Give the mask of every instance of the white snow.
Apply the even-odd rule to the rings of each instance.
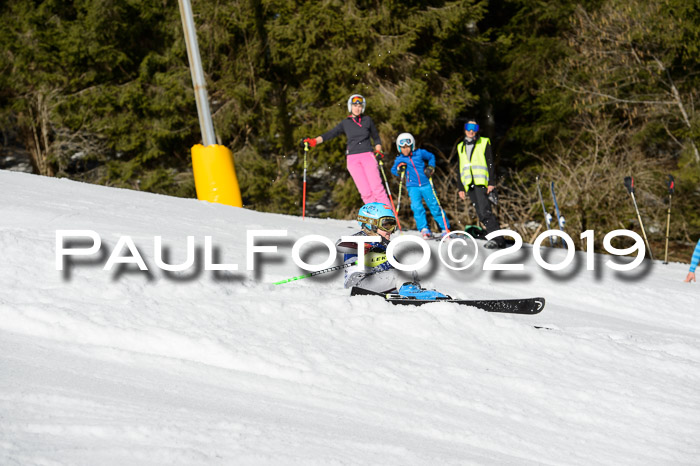
[[[422,274],[423,283],[460,298],[545,296],[547,307],[537,316],[493,314],[444,302],[416,307],[393,306],[373,297],[349,297],[340,272],[275,286],[272,282],[304,273],[291,261],[292,242],[306,234],[320,234],[332,240],[354,232],[357,223],[260,213],[231,207],[5,171],[0,174],[0,465],[246,464],[446,464],[657,465],[700,464],[700,312],[698,284],[683,284],[688,265],[645,261],[635,272],[616,272],[603,265],[609,256],[597,256],[595,272],[586,270],[583,253],[578,253],[576,264],[560,272],[546,272],[535,264],[529,244],[512,258],[526,263],[521,272],[482,272],[483,255],[469,271],[453,273],[434,259]],[[103,242],[100,254],[68,260],[64,271],[56,270],[56,230],[97,231]],[[255,272],[246,270],[246,230],[288,229],[289,237],[265,240],[280,250],[257,259]],[[102,270],[119,237],[129,235],[150,269],[143,273],[134,264]],[[154,265],[154,236],[162,236],[167,263],[185,262],[187,235],[195,236],[196,264],[184,272],[166,273]],[[204,271],[204,236],[212,236],[216,263],[238,263],[238,272]],[[564,250],[551,250],[551,263],[564,257]],[[310,255],[309,262],[322,262],[324,253]]]

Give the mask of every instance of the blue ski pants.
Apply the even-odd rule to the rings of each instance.
[[[425,228],[429,229],[426,217],[426,211],[423,204],[424,200],[433,217],[443,231],[450,227],[446,214],[444,218],[447,223],[446,226],[443,221],[443,213],[433,192],[431,185],[406,187],[411,201],[411,209],[412,209],[417,228],[419,231]]]

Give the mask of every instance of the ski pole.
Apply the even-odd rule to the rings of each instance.
[[[464,188],[465,198],[462,200],[465,202],[466,208],[464,214],[466,218],[465,228],[465,232],[469,226],[473,226],[471,223],[470,213],[469,209],[470,203],[467,199],[467,188]],[[477,222],[478,224],[478,220],[477,218]]]
[[[550,226],[552,218],[551,214],[548,213],[546,209],[541,191],[539,183],[539,176],[536,176],[536,181],[537,189],[539,197],[543,210],[545,222],[548,231],[550,230]],[[551,235],[549,237],[550,246],[554,248],[554,241]]]
[[[303,173],[303,193],[302,216],[302,220],[306,219],[305,218],[305,212],[306,192],[306,188],[307,184],[306,180],[307,168],[307,154],[309,150],[309,146],[308,142],[304,142],[304,150]]]
[[[313,272],[295,277],[290,278],[279,281],[274,283],[274,285],[278,285],[290,282],[307,278],[318,275],[323,274],[334,271],[344,269],[357,264],[357,261],[354,262],[332,267],[318,271]]]
[[[445,232],[448,233],[450,232],[449,228],[447,227],[447,223],[444,211],[445,210],[441,207],[439,199],[436,193],[432,179],[430,176],[429,180],[432,190],[442,214],[444,229]]]
[[[556,198],[554,181],[552,181],[550,185],[555,211],[557,218],[557,222],[560,229],[563,233],[564,229],[565,220],[559,209],[558,203]],[[562,238],[561,242],[562,248],[566,248],[567,244]]]
[[[383,162],[380,157],[378,161],[380,171],[384,180],[386,191],[390,200],[392,209],[396,217],[397,224],[399,231],[402,231],[400,221],[398,217],[398,213],[394,205],[393,198],[392,198],[388,183],[383,166]]]
[[[671,212],[672,197],[674,193],[675,183],[673,175],[668,175],[668,180],[666,184],[668,188],[669,192],[669,197],[667,213],[667,223],[665,243],[665,249],[664,264],[668,264],[668,246],[670,226]]]
[[[398,193],[397,207],[396,211],[397,215],[397,217],[400,210],[401,202],[401,200],[402,188],[405,175],[405,166],[401,171],[400,181],[399,194]]]
[[[647,248],[649,252],[650,259],[653,260],[653,256],[645,231],[639,210],[636,201],[634,194],[634,181],[633,177],[629,176],[624,178],[624,184],[632,198],[633,202],[643,235]]]

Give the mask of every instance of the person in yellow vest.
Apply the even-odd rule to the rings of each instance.
[[[469,119],[464,127],[465,139],[457,145],[459,160],[460,181],[464,190],[459,191],[460,198],[464,200],[467,194],[475,208],[480,221],[485,225],[487,234],[500,229],[500,225],[496,216],[492,212],[488,195],[496,188],[492,183],[495,178],[492,152],[489,138],[478,136],[479,126],[475,119]],[[505,239],[500,236],[484,243],[484,247],[490,249],[505,248]]]

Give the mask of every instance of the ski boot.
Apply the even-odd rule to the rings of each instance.
[[[398,295],[403,298],[422,300],[435,300],[450,299],[450,297],[435,290],[429,290],[422,288],[417,282],[406,282],[398,289]]]
[[[506,243],[503,237],[498,237],[487,241],[482,245],[486,249],[502,249],[506,247]]]
[[[432,238],[432,234],[430,230],[427,228],[423,228],[420,232],[423,238],[427,240]]]

